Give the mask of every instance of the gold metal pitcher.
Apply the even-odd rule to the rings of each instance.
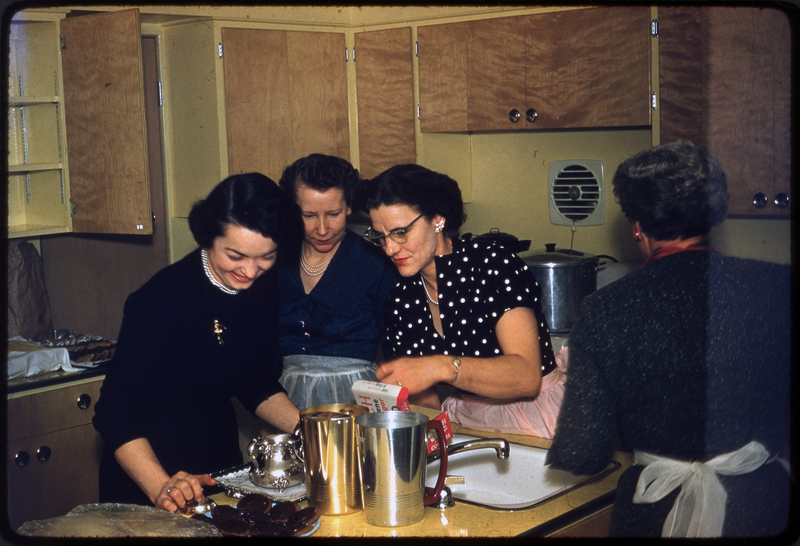
[[[332,404],[311,407],[301,411],[298,427],[303,440],[303,449],[305,461],[305,480],[309,504],[317,509],[322,515],[336,515],[349,514],[362,510],[361,488],[356,444],[355,417],[369,413],[364,406],[341,404]]]

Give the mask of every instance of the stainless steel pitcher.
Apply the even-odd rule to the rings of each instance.
[[[331,404],[311,407],[301,411],[299,427],[303,440],[303,449],[305,461],[305,477],[309,504],[315,507],[322,515],[339,515],[352,513],[362,510],[362,502],[355,437],[355,418],[368,413],[368,408],[359,405]]]
[[[396,527],[413,524],[424,519],[424,506],[437,504],[443,487],[447,470],[447,450],[444,430],[441,422],[429,419],[421,413],[401,411],[387,411],[363,415],[356,418],[362,497],[366,522],[375,526]],[[438,480],[434,489],[425,487],[427,460],[427,432],[432,429],[437,432],[441,456]]]

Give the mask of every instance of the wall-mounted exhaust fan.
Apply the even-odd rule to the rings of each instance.
[[[604,169],[602,161],[596,160],[560,160],[549,163],[549,194],[550,220],[552,224],[586,226],[600,225],[604,224],[605,207]]]

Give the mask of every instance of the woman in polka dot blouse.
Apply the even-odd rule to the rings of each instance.
[[[541,308],[541,289],[523,261],[500,243],[464,241],[457,237],[464,218],[460,189],[453,179],[417,165],[398,165],[363,183],[359,201],[370,214],[372,225],[366,236],[381,247],[392,260],[402,278],[385,303],[385,337],[391,353],[375,373],[379,382],[407,386],[412,404],[447,410],[452,420],[475,429],[523,434],[552,439],[562,398],[565,376],[555,362],[547,324]],[[436,386],[449,383],[457,390],[441,403]]]

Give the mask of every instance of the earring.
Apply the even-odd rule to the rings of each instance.
[[[639,242],[643,239],[642,238],[639,232],[637,231],[635,232],[634,233],[634,237],[635,241]]]
[[[439,233],[443,230],[444,226],[444,220],[439,220],[435,225],[435,233]]]

